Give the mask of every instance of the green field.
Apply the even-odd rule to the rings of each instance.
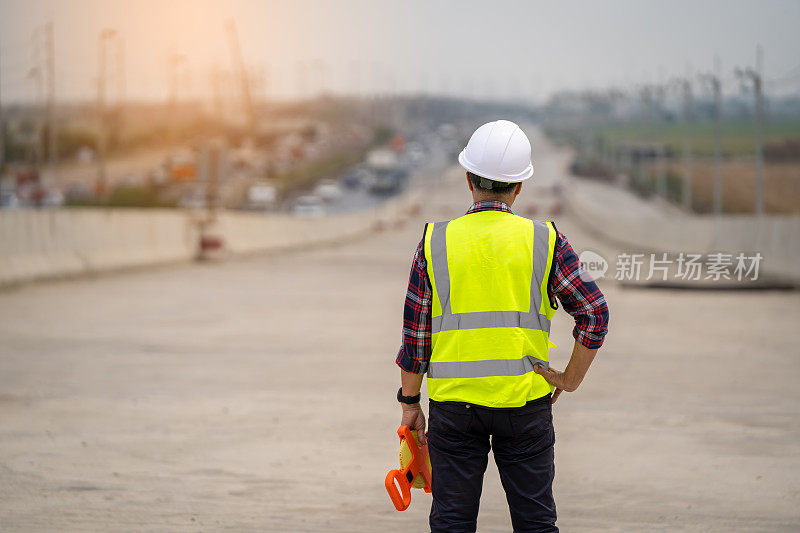
[[[678,153],[682,150],[684,126],[680,123],[666,123],[650,124],[639,123],[632,124],[601,126],[595,129],[596,136],[604,143],[615,144],[619,142],[665,142],[673,152]],[[726,155],[746,155],[754,152],[755,130],[753,121],[737,120],[722,123],[722,152]],[[765,139],[766,143],[779,142],[789,139],[800,139],[800,119],[791,120],[774,120],[767,123],[765,130]],[[693,152],[702,155],[713,155],[713,122],[698,122],[690,125],[690,136]]]

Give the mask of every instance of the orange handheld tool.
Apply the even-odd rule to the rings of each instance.
[[[415,434],[406,426],[401,426],[397,432],[401,442],[400,453],[400,469],[389,470],[385,479],[385,487],[397,511],[405,511],[411,503],[411,488],[422,488],[426,493],[431,493],[431,472],[427,444],[420,445]]]

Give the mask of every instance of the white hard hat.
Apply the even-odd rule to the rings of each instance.
[[[527,137],[517,124],[506,120],[499,120],[484,124],[474,132],[465,148],[460,154],[458,158],[460,165],[470,172],[479,176],[496,181],[510,183],[515,183],[523,181],[531,177],[534,171],[531,162],[531,146]]]

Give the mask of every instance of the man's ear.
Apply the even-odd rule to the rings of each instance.
[[[469,190],[472,191],[473,191],[473,185],[471,180],[470,179],[468,174],[466,174],[466,178]]]
[[[522,182],[518,182],[520,183],[517,183],[514,193],[515,197],[516,196],[521,192],[522,185]]]

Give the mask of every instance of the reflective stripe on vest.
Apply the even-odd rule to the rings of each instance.
[[[530,356],[525,356],[520,359],[509,359],[451,362],[430,362],[428,369],[428,378],[440,379],[468,378],[498,376],[517,376],[533,371],[535,365],[539,365],[546,369],[549,368],[549,362]]]

